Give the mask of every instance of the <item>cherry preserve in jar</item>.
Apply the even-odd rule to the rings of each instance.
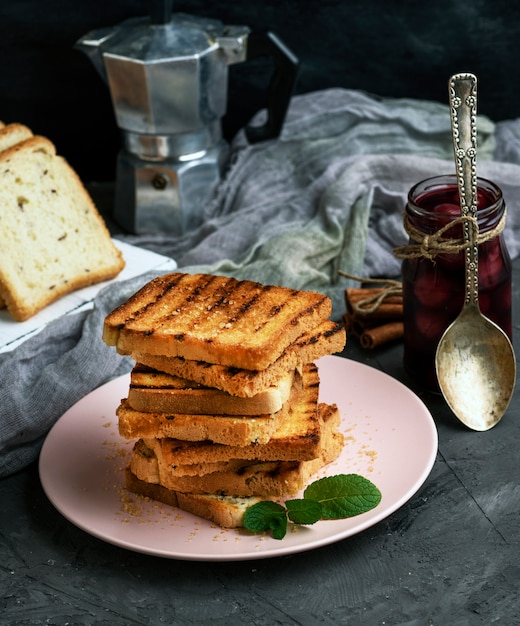
[[[404,339],[404,366],[408,374],[425,388],[435,391],[439,389],[435,369],[435,354],[441,335],[462,310],[465,294],[465,256],[459,197],[456,176],[443,175],[421,181],[409,191],[405,214],[405,227],[410,237],[409,245],[395,252],[403,258],[402,267]],[[505,205],[501,191],[494,183],[478,177],[477,186],[477,204],[479,276],[479,303],[481,312],[501,327],[508,336],[512,339],[511,302],[511,261],[501,233],[505,222]]]

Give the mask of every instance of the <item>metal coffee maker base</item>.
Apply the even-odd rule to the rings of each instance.
[[[114,218],[121,227],[134,234],[164,234],[172,236],[179,236],[195,229],[203,223],[208,205],[221,178],[228,156],[228,145],[223,143],[207,151],[199,158],[183,161],[176,159],[166,159],[158,161],[146,161],[124,150],[118,154],[114,214]]]

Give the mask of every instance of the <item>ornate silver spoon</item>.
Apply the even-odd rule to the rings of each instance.
[[[481,313],[478,301],[478,226],[477,222],[476,123],[477,81],[473,74],[457,74],[450,78],[449,90],[453,143],[462,215],[473,219],[463,223],[464,240],[468,245],[465,251],[465,303],[460,314],[444,333],[439,343],[436,354],[436,368],[439,385],[448,404],[457,418],[469,428],[478,431],[488,430],[498,423],[506,411],[514,390],[516,378],[516,360],[511,342],[502,329]]]

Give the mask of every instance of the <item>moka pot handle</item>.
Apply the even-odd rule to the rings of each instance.
[[[256,143],[261,141],[278,137],[281,131],[297,78],[299,67],[299,60],[273,32],[252,32],[248,35],[246,61],[261,57],[271,57],[274,62],[274,72],[267,90],[267,120],[262,126],[247,126],[244,130],[249,143]]]

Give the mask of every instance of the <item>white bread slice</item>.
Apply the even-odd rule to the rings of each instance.
[[[138,352],[132,353],[132,357],[138,362],[158,370],[196,382],[205,386],[219,389],[236,396],[251,397],[269,388],[288,372],[328,354],[339,352],[344,349],[346,341],[346,332],[343,325],[326,319],[313,329],[301,335],[285,349],[283,353],[274,363],[264,370],[253,370],[229,367],[205,362]]]
[[[336,429],[337,419],[332,418],[337,411],[337,407],[319,405],[322,410],[323,433],[319,457],[309,461],[271,461],[251,463],[245,462],[243,468],[224,470],[196,476],[177,476],[172,474],[168,465],[162,465],[153,451],[140,440],[133,448],[130,464],[130,471],[140,480],[159,484],[176,492],[202,494],[214,494],[232,496],[258,496],[274,498],[295,495],[305,486],[310,477],[325,465],[338,457],[343,447],[344,441],[343,434]]]
[[[87,192],[76,174],[63,158],[57,155],[53,144],[44,137],[34,136],[0,152],[0,221],[0,294],[14,319],[23,321],[62,296],[76,289],[112,278],[120,272],[124,265],[122,255],[111,240],[108,230]]]
[[[289,398],[294,376],[294,370],[288,372],[277,383],[266,390],[250,398],[234,396],[220,390],[204,386],[177,376],[158,371],[138,363],[132,370],[127,402],[134,410],[146,412],[168,412],[194,414],[231,415],[250,415],[271,414],[279,411]]]
[[[6,125],[2,122],[0,122],[0,152],[7,149],[20,142],[33,136],[32,130],[22,124],[14,123]],[[6,306],[4,301],[0,296],[0,308],[4,308]]]
[[[252,444],[263,444],[267,442],[283,422],[291,406],[300,402],[304,393],[310,393],[307,389],[307,384],[300,374],[295,375],[289,399],[277,413],[254,416],[194,415],[188,414],[158,413],[138,412],[130,408],[126,399],[122,400],[116,412],[118,419],[118,426],[120,435],[128,439],[137,438],[161,438],[166,437],[188,441],[210,441],[232,446],[244,446]]]
[[[251,281],[201,274],[170,273],[152,280],[105,318],[103,338],[108,345],[115,346],[122,355],[137,352],[189,359],[248,369],[264,369],[278,358],[288,345],[329,317],[332,311],[331,299],[323,294],[274,286],[267,286]]]
[[[245,513],[249,507],[267,498],[264,497],[237,497],[206,494],[183,494],[166,488],[160,485],[140,480],[127,468],[125,472],[125,487],[130,491],[150,499],[158,501],[173,507],[178,508],[214,523],[224,528],[233,528],[242,527]]]
[[[17,123],[11,123],[11,124],[0,126],[0,152],[5,150],[23,141],[32,137],[33,135],[32,131],[25,125]]]

